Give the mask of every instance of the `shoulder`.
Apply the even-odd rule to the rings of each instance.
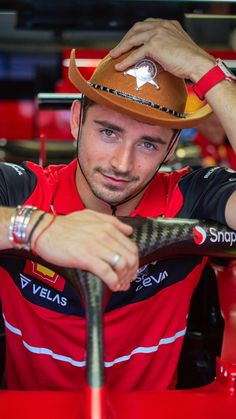
[[[192,171],[181,178],[178,186],[184,198],[184,203],[181,211],[179,215],[183,217],[202,218],[208,218],[225,224],[225,208],[228,200],[231,195],[236,189],[236,172],[230,169],[219,167],[212,167]]]
[[[10,163],[0,163],[0,201],[1,205],[10,206],[14,206],[19,204],[23,202],[27,197],[34,189],[37,181],[36,176],[32,170],[27,166],[27,163],[18,164]]]
[[[9,163],[0,163],[0,205],[11,206],[15,206],[24,203],[33,193],[36,189],[41,188],[45,190],[47,189],[47,185],[52,185],[57,183],[58,171],[65,165],[49,166],[46,168],[41,167],[41,166],[31,162],[25,162],[21,164]]]
[[[202,188],[206,187],[210,184],[217,184],[218,186],[222,185],[226,182],[236,182],[236,172],[232,169],[221,167],[209,167],[207,168],[201,168],[196,170],[192,170],[187,173],[182,177],[181,176],[180,182],[181,186],[186,188],[189,187],[193,187],[194,185],[199,186]]]
[[[166,192],[168,193],[172,192],[181,180],[183,178],[191,172],[191,171],[190,167],[185,167],[179,170],[174,170],[170,172],[159,172],[157,178],[156,177],[156,182],[159,188],[160,182],[165,185],[165,188]]]

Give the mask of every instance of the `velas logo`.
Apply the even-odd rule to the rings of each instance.
[[[37,300],[35,300],[34,297],[50,301],[50,303],[54,303],[63,306],[67,306],[68,301],[66,297],[63,296],[54,290],[46,287],[41,284],[35,283],[35,282],[24,275],[20,273],[21,288],[23,291],[26,287],[27,288],[26,293],[27,296],[31,295],[33,298],[32,300],[30,297],[30,301],[37,304]]]
[[[194,242],[198,245],[200,245],[204,243],[206,239],[206,234],[205,230],[201,227],[199,226],[195,226],[193,230],[194,236]]]

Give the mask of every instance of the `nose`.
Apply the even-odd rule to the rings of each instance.
[[[114,169],[121,173],[127,173],[131,171],[133,167],[133,160],[134,158],[132,148],[120,143],[119,145],[115,150],[113,155],[111,159],[111,164],[113,168]]]

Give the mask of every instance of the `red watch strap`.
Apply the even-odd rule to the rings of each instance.
[[[205,98],[205,94],[213,87],[218,83],[226,78],[226,76],[219,66],[215,65],[217,66],[214,67],[210,70],[192,87],[194,91],[201,101]]]

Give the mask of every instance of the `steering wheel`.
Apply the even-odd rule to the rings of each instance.
[[[138,246],[140,258],[140,267],[144,265],[169,256],[186,254],[197,255],[203,255],[227,258],[232,258],[236,257],[236,232],[225,226],[216,222],[193,219],[144,218],[140,217],[120,217],[121,220],[133,227],[133,233],[131,238]],[[13,250],[2,251],[2,253],[10,253],[20,257],[26,257],[44,264],[62,274],[73,287],[83,300],[87,319],[87,355],[86,370],[87,390],[86,394],[87,400],[86,404],[87,416],[92,419],[95,418],[92,413],[96,407],[96,418],[99,419],[105,418],[103,342],[103,310],[107,300],[109,293],[103,282],[93,274],[79,269],[71,269],[54,267],[36,256],[25,252]]]

